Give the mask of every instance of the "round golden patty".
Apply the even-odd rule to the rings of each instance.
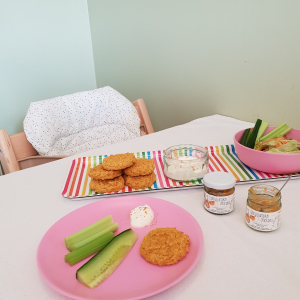
[[[133,176],[123,175],[123,176],[125,180],[125,185],[129,186],[131,188],[136,190],[140,189],[144,189],[152,186],[152,185],[156,180],[156,175],[152,172],[151,174],[143,176],[139,176],[131,177]]]
[[[126,169],[125,170],[125,174],[131,176],[142,176],[151,174],[154,171],[155,167],[154,161],[153,159],[141,158],[140,159],[136,159],[136,160],[132,166]]]
[[[127,153],[123,154],[118,154],[106,157],[103,159],[103,163],[102,164],[104,169],[107,170],[121,170],[129,167],[132,166],[136,159],[135,155],[132,153]]]
[[[120,190],[125,186],[124,184],[124,180],[122,176],[120,176],[118,177],[113,179],[103,180],[99,180],[93,179],[90,183],[90,188],[94,190],[95,190],[96,193],[106,193],[115,192]]]
[[[158,228],[149,232],[144,238],[141,245],[140,249],[140,253],[144,258],[147,261],[152,264],[160,266],[176,264],[180,260],[184,258],[189,251],[190,240],[188,235],[174,228],[166,227],[168,228]]]
[[[102,164],[100,164],[95,167],[90,169],[89,172],[88,176],[94,179],[103,180],[112,179],[122,175],[122,171],[120,170],[114,170],[108,171],[104,169],[103,168]]]

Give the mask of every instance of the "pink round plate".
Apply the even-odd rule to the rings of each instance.
[[[127,196],[125,197],[104,199],[75,210],[58,221],[46,232],[39,245],[37,253],[37,262],[40,273],[46,282],[54,289],[64,295],[73,299],[98,300],[102,299],[119,300],[145,298],[165,290],[176,284],[186,276],[198,262],[203,248],[203,236],[201,228],[193,216],[182,208],[172,203],[156,198]],[[89,258],[71,266],[64,262],[64,255],[68,253],[64,243],[64,238],[110,214],[115,222],[119,223],[119,228],[115,233],[117,234],[130,227],[129,213],[134,207],[149,204],[156,215],[151,225],[140,229],[132,228],[138,234],[138,238],[131,250],[114,272],[96,288],[90,289],[78,282],[75,277],[77,269],[83,265]],[[173,227],[189,235],[191,243],[189,253],[175,265],[161,267],[147,263],[139,253],[139,249],[144,236],[150,231],[159,227]]]

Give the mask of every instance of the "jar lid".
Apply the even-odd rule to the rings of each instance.
[[[232,188],[236,183],[236,179],[235,178],[231,173],[223,172],[209,172],[211,173],[207,173],[203,178],[203,184],[208,187],[211,188],[219,190],[228,189]]]

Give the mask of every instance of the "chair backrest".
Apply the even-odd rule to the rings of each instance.
[[[24,132],[19,133],[15,134],[9,136],[5,129],[0,129],[0,175],[6,174],[31,167],[53,161],[64,157],[66,156],[40,156],[38,153],[28,141]],[[146,135],[154,132],[145,104],[143,99],[138,99],[132,103],[136,109],[139,115],[141,121],[140,126],[141,131],[141,135]]]
[[[143,99],[138,99],[132,103],[136,109],[139,115],[141,122],[140,126],[141,132],[143,131],[147,134],[149,134],[154,133],[154,132],[150,118],[145,104]]]

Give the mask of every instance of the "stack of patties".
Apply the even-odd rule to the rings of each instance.
[[[152,185],[156,180],[156,176],[153,171],[154,171],[155,167],[154,160],[152,159],[141,158],[135,160],[132,166],[129,167],[124,170],[124,174],[123,176],[125,180],[125,185],[129,186],[131,188],[136,190],[140,189],[144,189],[152,186]]]
[[[154,160],[143,158],[137,159],[133,153],[128,153],[124,154],[118,154],[107,157],[103,159],[103,163],[89,170],[89,176],[93,179],[90,183],[90,188],[95,190],[96,193],[107,193],[119,191],[126,185],[131,188],[136,190],[151,187],[156,180],[156,176],[153,172],[155,168]]]
[[[97,193],[106,193],[115,192],[121,190],[124,186],[124,179],[122,176],[122,170],[129,167],[133,165],[133,164],[136,159],[133,153],[127,153],[125,154],[119,154],[107,157],[103,159],[103,163],[95,167],[90,169],[89,176],[93,179],[90,183],[90,188],[94,190]]]

